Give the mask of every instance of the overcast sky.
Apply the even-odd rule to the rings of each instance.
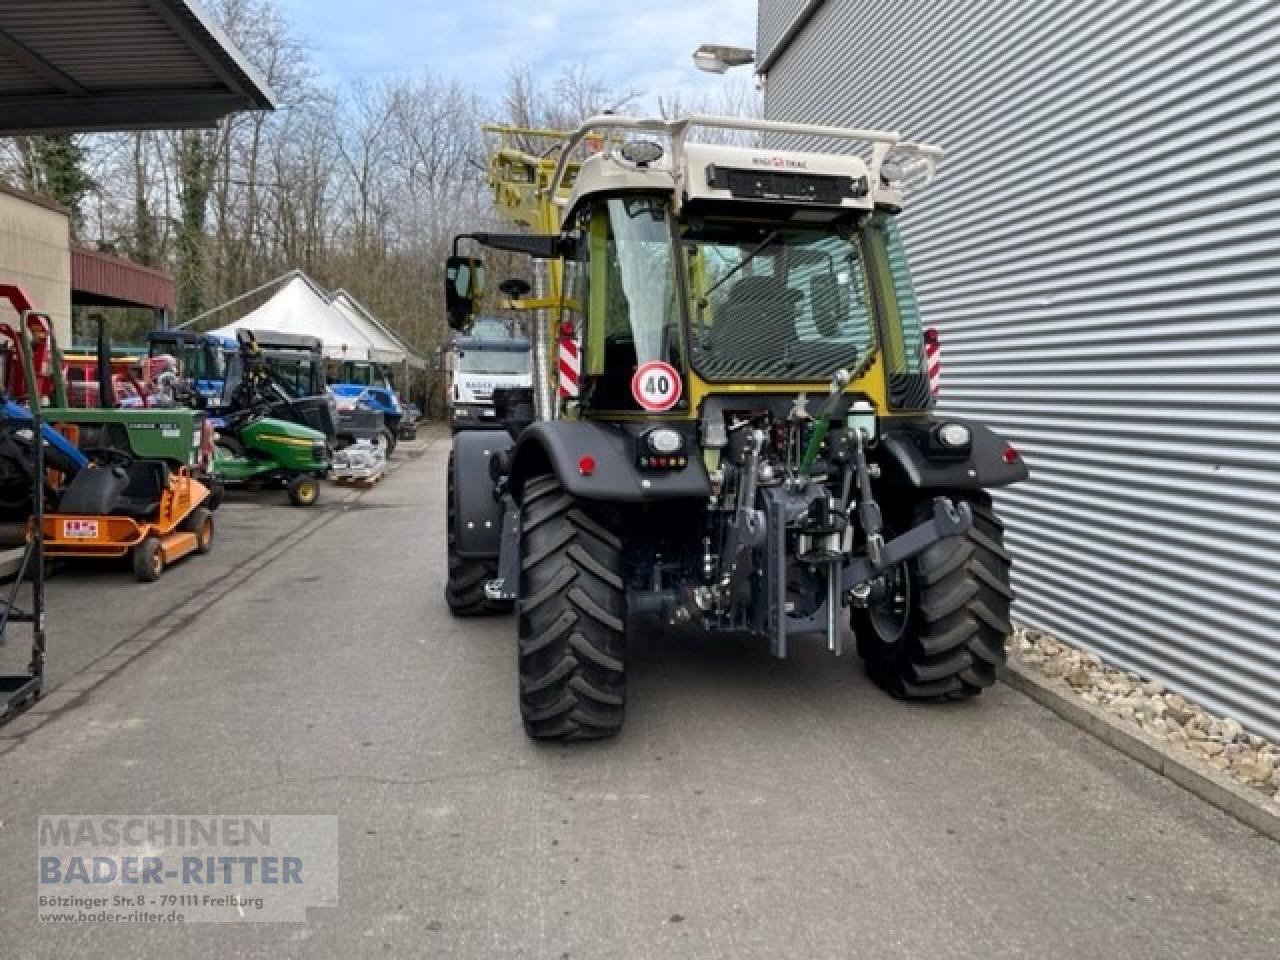
[[[562,65],[582,62],[614,89],[639,89],[657,94],[712,90],[725,79],[695,71],[689,54],[703,41],[754,47],[756,0],[546,0],[427,0],[280,0],[282,5],[314,48],[318,62],[331,80],[374,79],[385,73],[413,72],[425,66],[442,76],[461,80],[488,98],[499,94],[511,64],[526,63],[552,78]]]

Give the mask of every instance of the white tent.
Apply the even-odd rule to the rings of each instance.
[[[420,369],[423,365],[422,360],[413,354],[402,342],[347,291],[338,289],[330,299],[331,305],[355,325],[369,339],[371,346],[371,358],[382,363],[404,363]]]
[[[329,359],[364,361],[378,358],[375,354],[379,349],[364,330],[364,326],[330,303],[326,295],[304,275],[298,272],[285,282],[268,301],[235,322],[209,332],[215,335],[232,338],[239,329],[309,335],[319,338],[323,344],[324,355]]]

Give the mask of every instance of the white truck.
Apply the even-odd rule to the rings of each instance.
[[[468,333],[456,333],[451,336],[444,353],[446,380],[446,401],[451,429],[455,431],[473,427],[496,426],[497,417],[493,401],[493,390],[506,387],[530,387],[532,382],[530,344],[527,337],[514,334],[504,321],[481,318]]]

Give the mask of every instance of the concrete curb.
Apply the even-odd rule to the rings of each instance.
[[[1100,707],[1081,700],[1063,680],[1046,677],[1017,662],[1011,662],[1001,670],[1001,678],[1006,684],[1044,706],[1061,718],[1194,794],[1208,803],[1275,841],[1280,842],[1280,817],[1260,795],[1206,764],[1199,763],[1182,751],[1152,737],[1144,731],[1113,717]]]

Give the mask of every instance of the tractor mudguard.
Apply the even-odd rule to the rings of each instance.
[[[1012,462],[1006,459],[1006,451],[1014,450],[1009,443],[989,428],[963,418],[950,416],[885,422],[878,446],[878,461],[883,472],[881,482],[889,487],[904,486],[923,491],[943,491],[983,489],[1006,486],[1029,478],[1029,469],[1021,457],[1014,452]],[[957,453],[941,450],[932,439],[934,428],[945,422],[962,423],[970,429],[972,438],[970,450]]]
[[[638,422],[634,424],[610,424],[587,421],[558,420],[536,422],[521,431],[511,463],[509,486],[516,502],[521,502],[524,481],[551,471],[566,492],[577,498],[620,502],[648,502],[680,498],[707,498],[711,492],[710,483],[691,427],[675,423]],[[643,433],[661,424],[686,433],[685,452],[689,462],[683,468],[661,469],[642,469],[638,464]]]
[[[503,503],[494,495],[495,485],[489,464],[495,454],[504,453],[513,445],[509,434],[502,430],[473,430],[456,433],[453,437],[453,486],[457,499],[456,555],[470,559],[498,558],[502,531]]]

